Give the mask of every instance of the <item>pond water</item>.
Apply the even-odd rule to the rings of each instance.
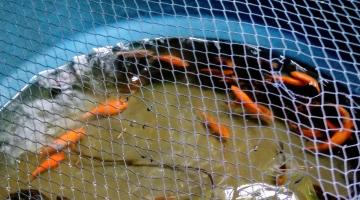
[[[331,178],[339,184],[345,181],[341,174],[324,166],[330,166],[337,169],[343,169],[343,162],[323,157],[316,157],[303,151],[302,147],[308,143],[296,133],[289,132],[283,123],[277,122],[267,125],[259,123],[258,119],[249,117],[240,108],[230,109],[227,104],[229,94],[180,82],[174,83],[164,83],[148,84],[129,97],[127,110],[115,117],[97,119],[85,122],[72,121],[84,111],[94,107],[93,102],[103,102],[106,97],[93,93],[83,92],[87,99],[79,102],[79,109],[68,115],[68,123],[60,123],[50,129],[58,135],[64,132],[64,128],[85,127],[88,136],[79,143],[77,151],[67,151],[67,158],[58,168],[42,174],[31,183],[28,176],[42,161],[33,152],[25,152],[13,162],[3,155],[0,164],[0,175],[4,177],[0,184],[0,197],[4,198],[11,192],[28,188],[38,189],[49,197],[63,196],[72,199],[152,199],[167,195],[174,195],[181,199],[225,199],[225,190],[230,187],[234,188],[248,183],[259,182],[274,184],[274,176],[280,164],[286,161],[287,169],[285,173],[287,177],[286,187],[296,192],[300,199],[311,199],[313,195],[312,183],[318,184],[315,177]],[[231,136],[228,141],[222,142],[208,131],[202,123],[202,119],[196,114],[196,110],[202,110],[214,116],[231,129]],[[336,189],[332,183],[323,182],[326,191],[336,193],[347,194],[340,187]],[[208,174],[212,177],[215,187],[214,189]],[[124,97],[128,94],[119,94]]]

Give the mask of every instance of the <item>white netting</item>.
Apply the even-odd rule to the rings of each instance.
[[[359,11],[357,2],[343,1],[218,1],[137,0],[65,1],[17,1],[0,3],[0,43],[2,47],[0,63],[0,144],[1,155],[0,174],[4,177],[0,184],[0,197],[15,199],[63,198],[76,199],[263,199],[267,198],[284,199],[358,199],[358,109],[360,85],[358,73],[359,61]]]

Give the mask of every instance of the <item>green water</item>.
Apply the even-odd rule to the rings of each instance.
[[[4,198],[11,192],[28,188],[39,189],[51,198],[62,196],[72,199],[151,199],[166,195],[174,195],[181,199],[224,199],[224,188],[236,187],[253,182],[264,182],[273,184],[275,172],[284,156],[288,168],[286,175],[288,179],[286,186],[297,193],[301,199],[310,199],[312,190],[311,182],[317,184],[316,179],[324,179],[330,182],[324,185],[327,192],[346,194],[346,190],[338,185],[336,190],[332,182],[344,183],[344,177],[339,173],[328,168],[343,169],[343,163],[338,160],[321,157],[317,158],[301,149],[308,142],[295,134],[288,133],[284,124],[277,122],[273,124],[260,126],[258,121],[244,116],[242,109],[231,110],[238,115],[230,115],[226,103],[228,99],[225,94],[183,84],[169,84],[148,85],[130,97],[128,110],[119,115],[111,118],[97,119],[83,124],[75,123],[74,128],[85,125],[88,137],[82,140],[78,146],[79,155],[73,152],[67,152],[67,158],[57,169],[46,172],[30,183],[27,175],[42,162],[32,153],[24,153],[14,165],[4,159],[0,164],[0,175],[4,177],[0,184],[0,197]],[[231,138],[224,144],[206,130],[199,117],[195,113],[196,108],[218,117],[222,123],[231,127]],[[192,168],[201,168],[212,174],[216,188],[211,189],[211,182],[208,175]],[[159,163],[171,166],[183,166],[175,170],[159,167]],[[102,95],[89,95],[89,99],[103,102]],[[281,142],[284,148],[284,154],[279,154]],[[84,106],[90,109],[93,105],[85,101]],[[90,156],[106,160],[90,159]]]

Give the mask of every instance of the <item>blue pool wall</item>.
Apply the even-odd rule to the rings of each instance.
[[[110,0],[96,1],[84,0],[32,1],[21,0],[17,1],[0,1],[0,47],[0,106],[4,104],[25,85],[29,82],[32,76],[45,69],[55,68],[68,62],[76,55],[89,53],[93,47],[113,45],[119,42],[130,42],[146,38],[179,36],[186,37],[214,38],[272,48],[278,50],[291,57],[295,57],[305,63],[315,66],[320,70],[324,71],[350,87],[356,93],[360,92],[357,59],[357,53],[349,40],[353,34],[346,35],[343,39],[348,45],[342,45],[340,36],[335,39],[339,32],[336,28],[330,29],[320,19],[312,17],[314,25],[301,15],[295,16],[291,14],[295,10],[301,14],[304,6],[285,1],[280,4],[273,1],[261,1],[261,6],[253,2],[243,3],[231,3],[224,1],[164,0],[160,2],[147,0],[130,0],[118,1]],[[307,6],[318,6],[317,4],[311,5],[307,2]],[[289,14],[283,11],[289,9]]]

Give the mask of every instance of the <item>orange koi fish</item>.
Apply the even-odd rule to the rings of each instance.
[[[343,120],[343,129],[338,131],[333,134],[329,141],[326,142],[328,143],[317,144],[319,145],[315,146],[308,147],[305,149],[310,150],[326,151],[328,150],[336,145],[341,145],[343,144],[351,137],[352,133],[351,129],[352,129],[354,125],[352,120],[349,118],[351,117],[349,113],[344,107],[340,106],[338,106],[339,112],[344,119]]]
[[[188,67],[189,66],[191,65],[186,61],[176,56],[170,55],[159,55],[161,56],[156,56],[157,59],[161,61],[169,63],[174,67],[179,69],[183,69]]]
[[[45,156],[51,155],[60,151],[69,146],[74,145],[79,141],[86,136],[85,130],[86,129],[82,127],[77,129],[68,131],[63,134],[56,139],[49,145],[47,145],[41,148],[39,152],[39,157],[42,158],[47,157]]]
[[[292,77],[283,75],[283,76],[274,75],[273,78],[276,80],[283,82],[285,84],[289,84],[289,85],[301,87],[306,86],[306,83],[303,82],[297,79],[293,78]]]
[[[294,71],[290,73],[291,76],[282,75],[280,76],[276,75],[272,76],[272,79],[276,80],[281,81],[285,84],[291,85],[293,86],[302,87],[308,85],[315,87],[318,92],[320,93],[320,87],[318,82],[316,79],[305,73],[297,71]]]
[[[199,70],[201,71],[199,72],[204,72],[204,73],[220,76],[224,76],[222,75],[229,76],[234,75],[234,71],[232,70],[224,70],[212,69],[204,68]]]
[[[209,128],[211,132],[217,135],[222,139],[225,140],[230,138],[230,132],[228,128],[222,124],[218,123],[216,119],[212,116],[203,112],[198,112],[197,110],[197,112],[204,120],[204,124]]]
[[[105,117],[107,117],[117,115],[122,112],[128,107],[128,103],[125,99],[121,98],[118,99],[108,100],[103,103],[100,105],[87,112],[80,117],[80,120],[84,121],[96,116]]]
[[[265,122],[270,123],[272,120],[273,122],[273,115],[271,111],[271,110],[264,106],[258,104],[252,101],[250,97],[238,87],[233,85],[232,84],[231,89],[235,96],[238,101],[242,102],[247,112],[254,114],[261,114],[260,116]]]
[[[298,80],[299,80],[311,86],[315,87],[319,94],[320,92],[320,88],[319,84],[317,80],[311,76],[305,73],[297,71],[294,71],[290,73],[290,75]]]
[[[54,154],[47,159],[43,162],[41,163],[39,167],[38,167],[32,172],[31,177],[31,181],[35,179],[37,176],[46,171],[50,169],[53,169],[59,166],[60,162],[64,160],[65,158],[65,154],[64,152],[60,152],[55,154]]]

